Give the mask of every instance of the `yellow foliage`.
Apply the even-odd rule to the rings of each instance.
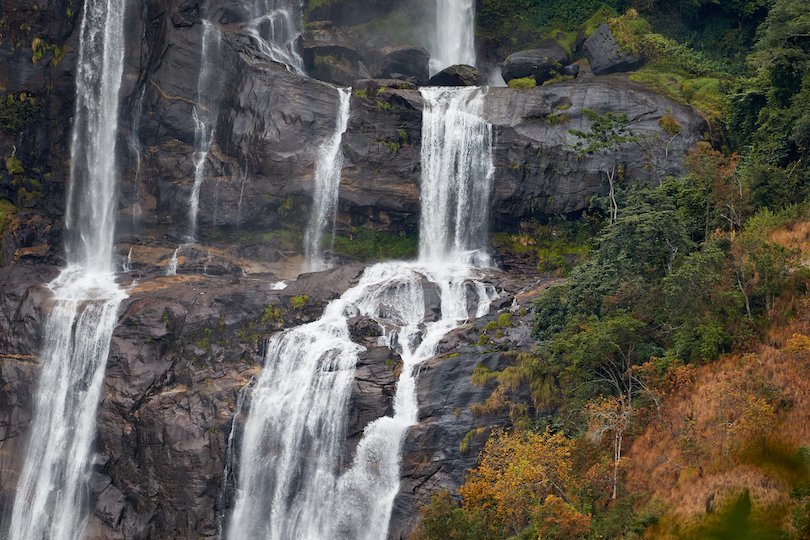
[[[533,518],[538,534],[538,540],[568,540],[586,537],[590,531],[591,517],[581,513],[558,496],[549,495]]]
[[[511,433],[496,431],[490,437],[481,455],[478,467],[471,471],[465,484],[459,489],[465,511],[482,515],[490,528],[508,534],[516,534],[527,525],[532,515],[537,513],[550,495],[564,495],[566,487],[571,483],[572,462],[571,458],[572,442],[562,434],[519,432]]]
[[[784,348],[785,351],[791,354],[802,355],[807,355],[810,351],[810,337],[795,332],[787,342]]]

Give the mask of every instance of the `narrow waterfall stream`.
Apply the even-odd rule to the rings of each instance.
[[[426,128],[423,132],[423,165],[454,156],[456,166],[440,167],[423,166],[423,206],[437,213],[436,219],[422,219],[422,238],[439,239],[439,247],[423,242],[417,262],[387,262],[368,267],[357,285],[329,304],[320,320],[288,330],[269,339],[264,368],[253,391],[238,462],[235,506],[228,528],[228,538],[314,539],[349,538],[383,539],[387,531],[393,502],[399,487],[399,458],[406,429],[417,422],[415,367],[433,355],[441,339],[459,324],[487,313],[495,290],[481,281],[486,271],[475,266],[489,260],[483,253],[492,169],[490,126],[481,118],[482,89],[444,89],[424,91]],[[399,351],[404,363],[395,398],[395,416],[380,418],[366,427],[351,467],[342,475],[337,474],[345,439],[345,414],[358,355],[363,348],[350,340],[348,318],[359,315],[371,317],[386,331],[381,343]],[[427,288],[439,295],[441,308],[438,318],[429,318],[425,306]],[[459,202],[480,201],[484,208],[474,212],[459,212]],[[459,160],[475,156],[474,164],[462,167]]]
[[[308,271],[317,271],[326,269],[328,263],[324,259],[324,236],[328,228],[330,238],[334,239],[334,224],[336,215],[343,159],[343,155],[341,147],[342,138],[347,128],[350,112],[351,88],[339,88],[339,107],[334,134],[323,145],[320,149],[316,167],[314,181],[313,206],[311,215],[305,235],[305,248],[306,266]]]
[[[201,56],[201,66],[197,86],[197,101],[193,108],[193,118],[195,126],[194,143],[194,180],[189,202],[187,243],[195,243],[197,234],[200,192],[205,173],[206,165],[212,141],[215,133],[218,111],[217,98],[220,84],[220,78],[215,69],[215,63],[210,60],[209,56],[218,54],[221,43],[221,35],[219,30],[211,23],[202,19]]]
[[[474,38],[475,0],[437,0],[435,34],[432,41],[429,70],[431,76],[450,66],[460,64],[475,65],[476,61]]]
[[[119,304],[127,296],[115,283],[112,258],[118,176],[116,154],[119,92],[123,73],[124,41],[123,33],[124,3],[120,0],[88,0],[84,5],[81,25],[74,123],[71,150],[71,172],[67,203],[66,228],[66,250],[68,265],[49,286],[54,294],[54,304],[46,323],[40,356],[41,366],[25,462],[19,478],[7,537],[17,540],[71,540],[80,537],[87,517],[88,479],[97,412],[111,339]]]

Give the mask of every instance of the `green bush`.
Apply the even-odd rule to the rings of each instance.
[[[521,78],[513,79],[508,82],[508,87],[516,89],[526,89],[535,88],[537,85],[536,80],[532,77],[525,77]]]
[[[43,106],[31,95],[25,92],[17,94],[9,94],[0,99],[0,129],[6,133],[15,135],[23,131],[31,125],[41,120],[43,113]]]

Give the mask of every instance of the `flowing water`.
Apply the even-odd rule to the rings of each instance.
[[[476,58],[474,39],[475,0],[437,0],[436,23],[436,33],[433,38],[429,70],[431,76],[452,65],[463,64],[475,66]]]
[[[301,34],[302,20],[302,3],[298,0],[258,0],[251,4],[251,19],[243,30],[253,37],[260,51],[271,60],[284,64],[292,71],[300,74],[304,73],[303,61],[297,49],[296,42]]]
[[[218,96],[221,79],[215,63],[210,56],[218,54],[221,43],[221,34],[217,28],[208,21],[202,20],[201,55],[201,65],[197,87],[197,101],[193,108],[193,118],[195,127],[194,142],[194,180],[189,202],[187,242],[193,244],[196,240],[198,220],[200,191],[202,186],[211,145],[215,132],[218,109],[216,97]]]
[[[334,239],[334,229],[343,161],[343,155],[341,147],[342,138],[347,128],[350,112],[351,88],[340,88],[339,93],[339,106],[335,131],[331,137],[321,146],[316,164],[312,211],[305,237],[305,252],[307,271],[318,271],[326,269],[328,263],[324,260],[323,247],[325,234],[328,230],[330,238]]]
[[[484,152],[481,148],[492,148],[492,128],[481,117],[484,105],[484,91],[477,88],[428,87],[420,89],[424,100],[422,147],[422,195],[420,249],[420,257],[425,260],[438,261],[453,259],[464,253],[470,262],[480,266],[487,266],[490,261],[479,259],[484,254],[477,250],[487,243],[491,181],[494,171],[491,152]]]
[[[87,479],[91,465],[96,417],[110,343],[119,304],[126,295],[115,283],[112,258],[117,190],[116,144],[118,127],[118,103],[123,67],[124,49],[123,26],[124,4],[122,0],[89,0],[84,4],[80,35],[76,99],[71,154],[71,172],[66,215],[66,250],[68,265],[49,286],[54,294],[54,303],[44,328],[43,345],[39,355],[41,366],[25,461],[19,478],[7,537],[17,540],[70,540],[80,537],[86,520],[88,497]]]
[[[415,368],[434,354],[442,337],[462,323],[487,313],[495,289],[481,281],[486,271],[476,266],[489,260],[479,249],[486,247],[486,210],[474,205],[488,202],[491,182],[491,127],[475,115],[481,112],[481,91],[476,89],[447,89],[440,92],[426,91],[425,121],[434,122],[436,129],[423,130],[423,145],[430,149],[423,153],[423,207],[439,213],[438,219],[422,220],[422,236],[441,240],[437,248],[423,242],[419,261],[381,263],[366,269],[358,284],[329,304],[320,320],[282,332],[269,340],[264,368],[252,393],[250,409],[242,437],[238,463],[235,506],[228,528],[228,538],[311,539],[384,539],[394,499],[399,488],[399,464],[402,442],[408,427],[417,422]],[[390,346],[402,355],[403,365],[395,399],[393,417],[382,417],[367,426],[347,472],[339,474],[345,437],[347,408],[358,355],[364,349],[350,340],[348,318],[360,315],[373,318],[385,330],[379,344]],[[431,291],[440,295],[439,317],[430,317],[425,305]],[[454,156],[456,167],[424,167],[444,156]],[[458,213],[459,200],[471,205],[472,211]],[[475,159],[476,166],[466,166],[461,159]],[[447,150],[446,145],[466,147]],[[444,119],[444,126],[431,114]]]

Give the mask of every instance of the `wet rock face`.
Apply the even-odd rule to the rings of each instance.
[[[590,64],[592,72],[596,75],[600,75],[635,70],[643,64],[643,58],[624,51],[616,41],[607,23],[601,25],[584,41],[583,50]]]
[[[4,524],[10,518],[15,489],[26,453],[26,433],[34,412],[34,391],[41,360],[38,356],[41,340],[41,334],[49,307],[50,292],[44,284],[56,277],[58,270],[53,267],[19,264],[0,269],[0,361],[0,519]]]

